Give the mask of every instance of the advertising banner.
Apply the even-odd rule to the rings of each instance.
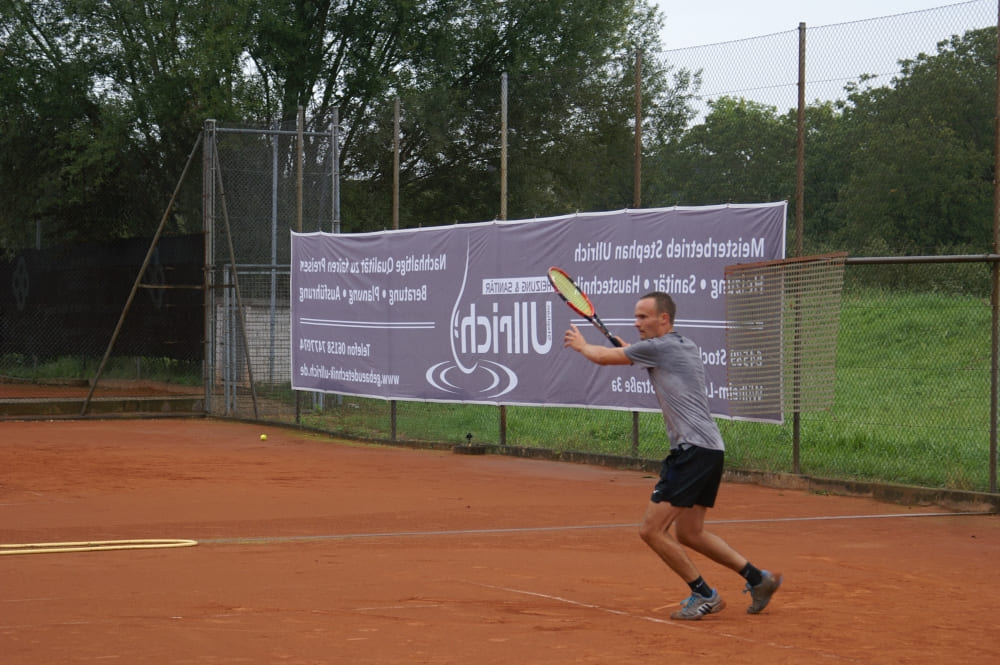
[[[562,345],[563,332],[574,322],[593,343],[607,343],[603,335],[565,305],[547,282],[547,268],[554,265],[564,269],[590,297],[605,324],[628,343],[639,340],[632,318],[636,301],[651,290],[669,292],[677,303],[676,329],[699,344],[706,366],[708,395],[713,414],[727,416],[724,266],[784,258],[786,202],[777,203],[615,211],[520,221],[493,222],[360,234],[292,233],[291,296],[292,385],[295,389],[404,400],[587,407],[658,411],[646,371],[628,366],[598,367]]]

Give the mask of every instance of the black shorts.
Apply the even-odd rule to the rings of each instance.
[[[672,449],[670,453],[663,461],[661,467],[660,478],[653,491],[651,501],[655,503],[666,501],[677,507],[690,507],[698,505],[710,508],[714,505],[722,477],[724,464],[724,451],[704,448],[683,443],[680,448]]]

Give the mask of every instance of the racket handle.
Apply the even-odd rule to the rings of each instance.
[[[613,346],[617,347],[621,347],[623,346],[619,339],[613,335],[603,322],[596,314],[592,317],[588,317],[593,324],[606,336]]]

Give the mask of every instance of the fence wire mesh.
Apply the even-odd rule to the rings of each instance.
[[[782,414],[830,409],[834,399],[834,373],[845,255],[839,254],[730,266],[726,268],[727,369],[730,415],[735,418],[781,419]]]
[[[839,319],[833,405],[830,409],[801,413],[801,473],[816,477],[871,480],[920,486],[985,491],[989,489],[990,437],[991,316],[988,262],[959,264],[847,265]],[[268,416],[331,432],[367,438],[498,445],[501,439],[499,410],[492,406],[401,402],[394,405],[378,400],[326,395],[322,401],[301,401],[298,413],[290,402]],[[661,415],[656,413],[529,407],[506,407],[506,445],[647,459],[662,457],[667,448]],[[776,424],[719,419],[727,447],[727,463],[734,468],[780,473],[793,473],[793,423]],[[912,290],[885,286],[902,280],[920,286]],[[961,282],[960,291],[948,287]]]
[[[696,122],[702,121],[713,104],[724,98],[743,99],[773,108],[780,115],[798,107],[800,35],[804,40],[805,100],[807,104],[845,100],[847,88],[859,85],[871,87],[888,86],[902,71],[901,63],[936,51],[938,43],[971,30],[997,26],[997,4],[991,0],[973,0],[941,7],[866,20],[819,26],[800,26],[791,22],[788,30],[769,35],[681,49],[668,49],[661,55],[661,65],[700,73],[701,85],[695,96]]]
[[[334,230],[337,216],[333,128],[306,132],[301,171],[298,167],[296,127],[251,130],[207,126],[202,192],[205,198],[209,292],[206,298],[204,378],[207,411],[211,414],[297,424],[332,433],[374,439],[501,444],[649,459],[661,457],[668,448],[660,413],[516,407],[379,401],[343,395],[294,393],[290,388],[289,289],[289,230]],[[841,306],[833,408],[801,415],[801,473],[823,477],[872,480],[983,491],[989,489],[991,410],[991,318],[989,277],[991,262],[959,264],[847,265]],[[886,85],[900,73],[900,62],[934,50],[937,43],[965,31],[997,25],[994,0],[975,0],[923,12],[806,29],[806,100],[842,100],[851,85]],[[663,53],[665,65],[701,72],[702,84],[696,99],[696,124],[725,96],[756,101],[783,113],[797,107],[800,30]],[[103,343],[75,351],[56,364],[41,355],[9,352],[11,313],[26,296],[25,269],[15,259],[5,276],[4,324],[0,329],[0,375],[39,383],[47,378],[90,378],[104,348]],[[792,426],[720,419],[730,467],[777,472],[793,472]],[[125,358],[121,375],[132,380],[147,377],[149,364],[170,358]],[[40,347],[51,332],[38,324],[36,333]],[[302,173],[301,214],[297,174]],[[113,320],[121,310],[117,305],[107,316]]]
[[[289,280],[290,231],[333,231],[336,220],[336,191],[334,159],[334,127],[324,131],[302,131],[301,155],[298,126],[263,129],[220,127],[211,122],[206,125],[206,226],[209,230],[211,306],[207,348],[211,361],[206,382],[210,393],[207,406],[211,414],[256,417],[279,413],[288,406],[290,391]]]

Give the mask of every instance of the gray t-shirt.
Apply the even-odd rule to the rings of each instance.
[[[624,348],[625,354],[634,364],[648,369],[650,379],[661,407],[671,448],[676,448],[684,443],[711,449],[724,450],[724,443],[716,423],[710,412],[705,387],[704,366],[697,344],[676,332],[672,332],[660,337],[640,341]]]

